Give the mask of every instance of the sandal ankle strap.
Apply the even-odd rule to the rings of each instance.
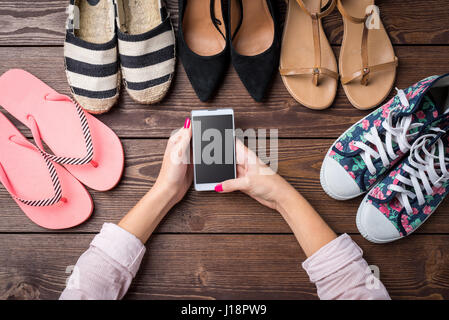
[[[374,12],[374,10],[373,10],[369,13],[366,14],[364,18],[355,17],[349,14],[344,7],[342,3],[342,0],[337,0],[337,5],[336,3],[337,8],[342,16],[345,18],[346,18],[352,22],[358,24],[365,23],[369,16],[370,17]]]
[[[322,8],[328,7],[327,9],[321,12],[317,13],[311,13],[307,8],[302,0],[296,0],[296,1],[303,11],[313,18],[315,17],[318,19],[320,19],[328,15],[333,12],[336,6],[336,0],[328,0],[327,2]]]

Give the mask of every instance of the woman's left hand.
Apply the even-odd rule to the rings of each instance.
[[[184,127],[180,129],[173,135],[169,139],[165,152],[161,169],[153,189],[156,188],[161,190],[170,197],[172,205],[178,203],[184,196],[192,184],[193,176],[193,171],[190,159],[190,142],[192,134],[190,118],[185,119]]]

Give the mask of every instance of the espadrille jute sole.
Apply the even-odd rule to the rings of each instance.
[[[148,89],[139,91],[133,90],[126,88],[128,93],[133,101],[144,104],[154,104],[158,103],[163,100],[167,93],[171,85],[172,79],[160,85],[152,87]]]
[[[73,97],[79,104],[84,110],[92,114],[102,114],[107,112],[118,102],[121,85],[121,73],[119,70],[117,77],[117,93],[114,97],[106,99],[94,99],[77,95],[72,91],[71,93]],[[69,84],[70,86],[70,81]]]

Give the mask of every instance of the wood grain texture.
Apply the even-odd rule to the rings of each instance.
[[[316,290],[301,267],[301,262],[305,259],[293,235],[241,235],[237,237],[230,235],[157,235],[150,239],[142,265],[125,298],[130,299],[317,299]],[[62,291],[68,276],[67,267],[75,264],[78,258],[88,247],[94,235],[0,235],[0,299],[56,299]],[[368,263],[379,267],[380,277],[393,299],[449,299],[449,251],[447,235],[438,237],[421,235],[414,235],[409,238],[389,245],[376,245],[368,243],[359,236],[352,237],[363,250]]]
[[[98,117],[122,138],[126,155],[125,174],[119,186],[110,192],[91,192],[96,208],[93,215],[87,222],[76,228],[50,233],[30,222],[4,189],[0,187],[0,299],[57,299],[65,284],[67,267],[73,265],[105,222],[117,222],[153,184],[158,174],[166,141],[172,131],[181,126],[192,109],[233,107],[236,113],[236,126],[242,128],[279,128],[279,172],[310,201],[334,230],[340,233],[357,233],[355,222],[356,211],[361,199],[344,202],[333,201],[322,191],[319,181],[319,171],[323,156],[336,137],[367,113],[356,110],[349,103],[340,85],[333,107],[325,111],[312,111],[298,104],[290,97],[277,74],[263,104],[255,103],[249,95],[231,66],[216,97],[209,103],[201,103],[196,96],[179,61],[174,83],[168,95],[159,105],[145,106],[134,103],[123,89],[117,106],[109,113]],[[316,290],[299,265],[305,258],[290,230],[279,214],[262,206],[240,193],[222,194],[189,192],[185,199],[173,209],[150,240],[142,266],[126,298],[131,299],[317,299]],[[405,239],[388,245],[372,245],[358,235],[352,236],[363,250],[368,263],[379,266],[381,278],[394,299],[449,299],[449,205],[446,201],[431,218],[416,233]],[[0,74],[11,68],[21,68],[30,71],[61,93],[69,94],[63,63],[64,30],[68,0],[0,0]],[[382,18],[400,60],[396,85],[403,89],[426,76],[449,72],[449,0],[378,0]],[[340,14],[336,11],[324,19],[324,28],[338,58],[343,29]],[[175,28],[178,20],[177,0],[167,0]],[[284,0],[276,0],[283,18],[285,11]],[[30,137],[29,131],[13,120],[20,130]]]
[[[62,45],[64,40],[66,15],[65,11],[69,0],[42,0],[38,1],[28,0],[0,0],[0,45],[32,45],[36,46],[51,45]],[[380,8],[382,20],[394,44],[449,44],[449,26],[446,21],[449,14],[449,0],[430,0],[426,1],[414,0],[405,1],[399,0],[379,0],[375,2]],[[331,43],[336,44],[341,43],[343,28],[340,14],[335,10],[332,14],[324,19],[324,27]],[[173,23],[176,28],[178,21],[177,0],[167,0],[168,8],[171,14]],[[281,12],[281,21],[283,18],[285,10],[284,0],[274,1]]]
[[[280,137],[323,137],[336,138],[352,124],[368,113],[357,110],[351,106],[340,85],[334,105],[329,110],[317,111],[308,109],[298,104],[289,94],[283,84],[279,75],[275,76],[272,86],[267,95],[267,100],[263,103],[253,102],[234,70],[231,67],[216,97],[210,103],[202,103],[196,96],[180,63],[178,63],[175,80],[168,95],[161,103],[154,105],[141,105],[133,102],[124,89],[122,90],[120,101],[110,112],[98,118],[113,129],[120,137],[163,138],[168,137],[172,131],[182,125],[192,109],[233,107],[236,115],[236,126],[242,128],[278,128]],[[22,68],[34,74],[59,92],[69,94],[69,90],[64,69],[62,48],[19,48],[0,48],[0,74],[11,68]],[[400,47],[396,48],[400,63],[396,86],[400,88],[407,87],[427,76],[449,72],[449,46],[441,46],[431,47],[422,46],[418,47]],[[19,125],[22,131],[24,126]],[[30,132],[24,131],[28,136]]]
[[[279,214],[259,204],[242,193],[224,194],[217,194],[213,192],[196,192],[191,190],[180,204],[176,206],[162,223],[156,232],[195,233],[290,233],[291,231]],[[279,140],[279,173],[304,195],[331,226],[339,233],[350,232],[358,232],[355,223],[356,212],[362,197],[349,201],[336,201],[327,196],[322,189],[319,180],[319,172],[324,155],[334,140],[315,140]],[[66,231],[69,232],[98,232],[105,221],[118,222],[152,186],[158,174],[166,140],[124,140],[126,159],[125,177],[117,188],[108,192],[91,192],[95,205],[95,210],[91,218],[80,226]],[[48,232],[30,221],[11,198],[4,188],[0,188],[0,202],[3,206],[0,210],[0,232]],[[445,201],[439,208],[437,212],[416,232],[420,233],[449,233],[449,202]]]

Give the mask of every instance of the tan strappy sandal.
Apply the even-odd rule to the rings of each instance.
[[[374,4],[374,0],[337,0],[337,7],[343,17],[344,27],[344,34],[339,61],[339,65],[342,85],[347,96],[351,103],[358,109],[364,110],[372,108],[381,103],[389,94],[394,84],[398,59],[395,55],[393,47],[386,31],[380,19],[379,10]]]
[[[313,109],[324,109],[329,107],[335,98],[339,78],[336,59],[323,29],[321,19],[331,13],[335,9],[336,0],[326,0],[323,6],[323,0],[287,0],[288,7],[283,36],[280,63],[280,73],[285,86],[294,99],[306,107]]]

